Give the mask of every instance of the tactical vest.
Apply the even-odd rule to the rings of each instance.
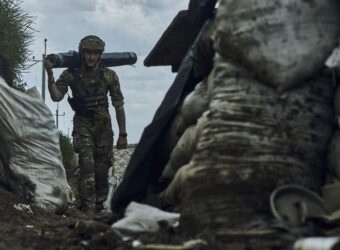
[[[108,91],[106,81],[107,81],[104,76],[104,68],[99,68],[96,75],[91,77],[82,76],[80,69],[76,69],[72,72],[73,76],[73,79],[70,84],[70,87],[72,91],[73,98],[67,98],[70,104],[72,109],[76,112],[76,114],[85,116],[88,115],[93,115],[98,109],[103,108],[108,109],[108,100],[107,93]]]

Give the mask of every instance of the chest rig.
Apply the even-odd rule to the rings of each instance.
[[[95,72],[91,72],[91,74],[82,73],[80,69],[76,69],[72,72],[73,76],[73,79],[70,84],[70,89],[71,87],[73,97],[68,99],[72,109],[79,115],[92,115],[98,110],[103,108],[108,110],[108,96],[107,98],[108,86],[107,81],[104,76],[104,68],[99,68]]]

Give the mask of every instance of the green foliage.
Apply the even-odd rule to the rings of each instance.
[[[137,148],[135,147],[139,144],[128,144],[127,148]]]
[[[71,140],[72,139],[68,136],[64,135],[60,132],[59,134],[60,142],[60,149],[62,154],[62,158],[64,166],[68,175],[73,173],[77,166],[76,167],[77,163],[76,154],[75,154]]]
[[[12,78],[20,82],[20,72],[24,67],[25,62],[29,54],[28,48],[32,41],[33,35],[33,30],[31,26],[33,22],[33,18],[26,13],[20,8],[21,0],[0,0],[0,38],[0,54],[7,60],[9,65],[9,69],[11,70]]]
[[[13,83],[13,86],[12,87],[19,91],[24,92],[25,92],[25,87],[27,87],[27,86],[26,82],[23,82],[19,80],[15,80]]]
[[[135,146],[139,145],[137,143],[135,144],[129,144],[128,143],[127,148],[133,148],[133,149],[137,147]],[[116,145],[115,144],[113,148],[116,149]]]

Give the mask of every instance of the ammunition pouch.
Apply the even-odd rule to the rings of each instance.
[[[106,95],[100,95],[96,96],[92,96],[79,98],[73,97],[68,97],[68,101],[71,107],[76,113],[76,114],[85,116],[88,115],[94,114],[94,113],[98,108],[102,107],[108,109],[108,99]]]
[[[83,89],[83,91],[79,91],[79,87],[78,85],[81,80],[80,75],[80,69],[68,69],[73,75],[73,79],[70,85],[74,97],[69,97],[68,101],[71,107],[75,112],[77,114],[83,116],[91,116],[95,114],[98,110],[104,108],[108,110],[109,105],[108,104],[108,100],[107,91],[103,85],[106,80],[104,74],[104,69],[99,67],[99,76],[96,83],[93,87],[87,89]]]

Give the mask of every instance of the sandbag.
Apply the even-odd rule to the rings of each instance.
[[[169,162],[167,164],[164,169],[162,174],[162,178],[169,179],[169,180],[173,179],[174,176],[176,172],[179,168],[185,164],[187,164],[190,160],[194,151],[196,143],[196,125],[191,125],[191,126],[187,128],[177,143],[175,147],[171,153]]]
[[[328,171],[338,179],[340,179],[340,130],[338,129],[333,135],[328,147],[327,161]]]
[[[301,84],[301,86],[290,91],[280,92],[252,78],[250,72],[238,65],[224,59],[217,55],[214,65],[212,81],[208,83],[211,87],[211,98],[208,117],[202,127],[202,131],[197,143],[195,152],[190,163],[180,170],[174,181],[179,180],[176,189],[178,202],[177,206],[182,208],[183,218],[190,218],[191,223],[195,221],[197,227],[212,228],[218,232],[231,228],[248,228],[249,224],[258,221],[272,220],[268,201],[270,193],[277,187],[284,184],[298,184],[315,191],[320,191],[324,176],[327,144],[332,134],[332,96],[333,88],[330,79],[321,77]]]
[[[172,151],[176,145],[178,141],[186,129],[191,125],[196,123],[198,118],[202,115],[202,113],[208,109],[207,78],[205,80],[197,84],[194,90],[186,96],[178,112],[172,121],[168,130],[165,136],[165,142],[168,146],[167,148]]]
[[[228,58],[232,58],[240,62],[249,69],[255,72],[259,80],[281,89],[285,89],[299,84],[303,80],[312,76],[322,68],[326,59],[338,42],[340,25],[339,2],[335,0],[319,0],[309,1],[287,0],[283,1],[261,0],[220,0],[217,15],[217,29],[214,36],[216,51]]]
[[[55,126],[53,116],[36,89],[29,91],[30,95],[18,91],[10,87],[0,78],[0,141],[2,142],[0,146],[0,154],[5,166],[5,173],[8,183],[12,189],[25,199],[31,202],[45,210],[51,212],[61,212],[67,207],[70,196],[70,189],[67,182],[65,170],[62,164],[62,160],[59,145],[59,133]]]
[[[334,99],[334,104],[333,102],[334,108],[334,113],[337,118],[340,117],[340,88],[338,85],[336,88]]]
[[[176,207],[176,206],[180,206],[181,203],[185,198],[181,196],[186,193],[180,190],[183,188],[191,188],[187,186],[186,187],[185,180],[189,177],[188,174],[188,169],[193,169],[191,166],[191,162],[188,163],[180,168],[179,168],[174,177],[168,186],[164,191],[159,194],[159,197],[163,205],[170,205]]]
[[[3,162],[1,158],[1,154],[0,156],[0,185],[5,186],[7,186],[7,183],[5,173],[5,168]]]
[[[182,107],[180,108],[180,112],[182,115],[185,122],[184,121],[184,131],[181,127],[179,128],[178,129],[179,133],[183,133],[186,128],[190,126],[192,124],[196,123],[199,117],[201,117],[202,113],[208,109],[208,104],[209,102],[207,92],[207,79],[205,79],[205,80],[196,85],[194,91],[189,94],[184,100]]]
[[[209,112],[205,111],[199,119],[195,125],[191,125],[184,133],[179,140],[171,153],[169,161],[165,167],[162,174],[162,178],[169,179],[173,179],[175,174],[179,168],[188,163],[191,159],[195,149],[197,141],[200,136],[202,132],[202,126],[208,118]]]

